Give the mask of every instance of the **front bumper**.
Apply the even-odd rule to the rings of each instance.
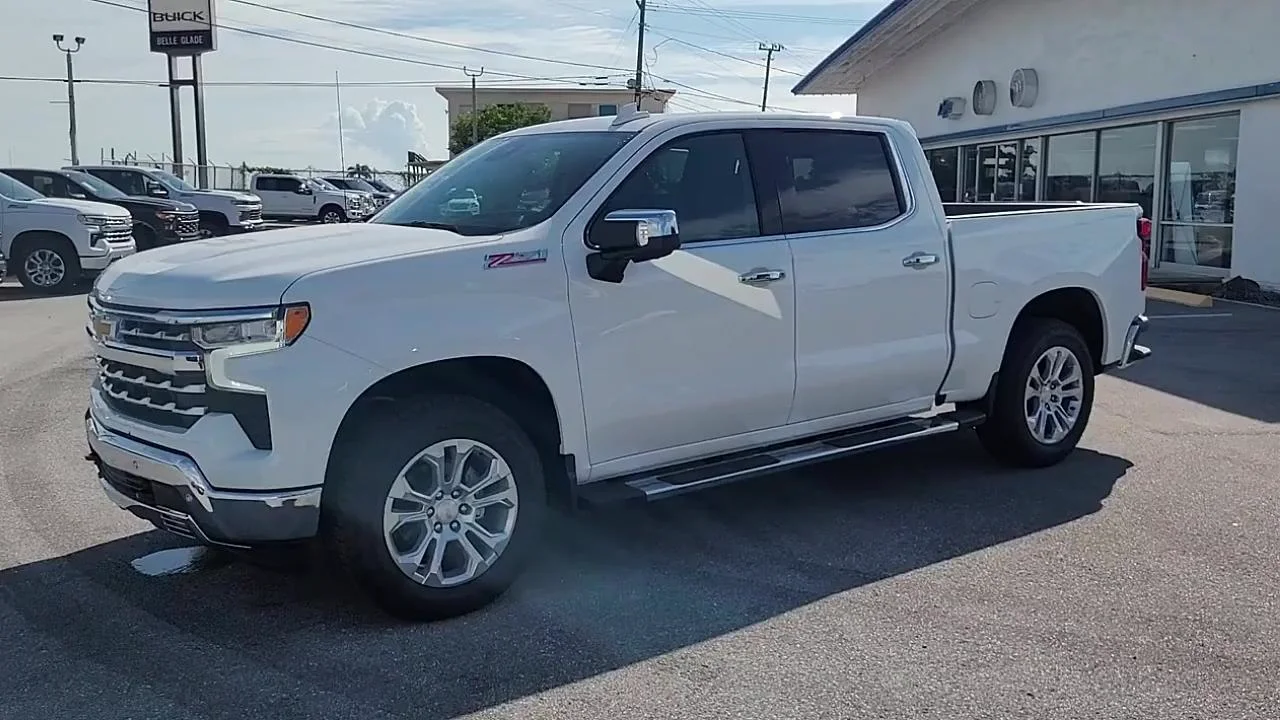
[[[85,416],[89,458],[96,464],[102,489],[116,505],[154,524],[161,529],[207,544],[234,547],[246,547],[313,538],[318,530],[321,488],[261,492],[229,491],[212,489],[196,462],[187,456],[108,429],[89,411]]]
[[[106,269],[110,264],[122,258],[135,254],[137,245],[132,241],[125,243],[101,243],[101,251],[93,255],[80,255],[79,260],[82,270],[89,272],[99,272]]]
[[[1126,334],[1119,361],[1105,369],[1124,369],[1151,356],[1151,350],[1147,347],[1136,343],[1149,324],[1149,320],[1145,315],[1138,315],[1132,321]]]

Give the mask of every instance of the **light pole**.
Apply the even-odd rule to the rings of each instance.
[[[74,86],[74,73],[72,55],[78,52],[86,41],[84,37],[74,37],[74,47],[69,46],[63,47],[64,38],[63,34],[53,34],[52,38],[57,48],[64,53],[66,64],[67,87],[69,115],[69,136],[71,165],[79,165],[77,139],[76,112]]]

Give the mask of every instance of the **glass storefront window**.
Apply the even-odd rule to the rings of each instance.
[[[1102,130],[1099,137],[1097,202],[1134,203],[1142,206],[1145,217],[1152,217],[1156,165],[1157,161],[1157,124],[1151,124]]]
[[[954,202],[958,199],[959,163],[959,149],[954,147],[931,150],[927,152],[929,162],[933,177],[943,202]]]
[[[1235,180],[1238,148],[1239,114],[1173,121],[1167,127],[1166,176],[1160,234],[1161,259],[1165,262],[1226,269],[1231,267]]]
[[[1037,187],[1040,158],[1040,138],[1024,139],[1019,143],[1020,163],[1020,176],[1016,199],[1020,201],[1035,201],[1037,197]]]
[[[1096,132],[1091,131],[1081,133],[1053,136],[1046,139],[1047,149],[1046,177],[1044,201],[1076,201],[1091,202],[1092,196],[1096,149]]]
[[[978,201],[976,185],[976,181],[978,170],[978,148],[974,146],[963,147],[962,178],[962,202],[974,202]]]

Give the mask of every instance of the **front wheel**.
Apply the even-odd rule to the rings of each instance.
[[[1017,325],[1012,333],[996,385],[991,417],[977,429],[980,441],[993,456],[1012,465],[1024,467],[1044,467],[1058,463],[1074,450],[1086,427],[1092,408],[1095,374],[1092,354],[1077,328],[1056,319],[1032,318]]]
[[[81,272],[78,256],[69,241],[59,237],[43,237],[26,244],[20,257],[15,258],[16,269],[19,280],[23,286],[31,290],[49,294],[61,294],[70,292],[80,278]]]
[[[515,421],[493,405],[466,396],[433,396],[399,403],[394,409],[374,415],[349,437],[342,438],[326,483],[325,535],[337,559],[383,607],[396,616],[417,620],[445,618],[471,612],[495,600],[514,581],[538,539],[547,508],[544,471],[535,445]]]
[[[335,224],[347,222],[347,216],[344,210],[338,206],[328,205],[321,209],[318,217],[320,222],[326,224]]]

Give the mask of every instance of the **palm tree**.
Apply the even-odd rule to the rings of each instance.
[[[347,168],[346,173],[349,177],[362,178],[372,178],[376,175],[376,170],[365,164],[356,164]]]

